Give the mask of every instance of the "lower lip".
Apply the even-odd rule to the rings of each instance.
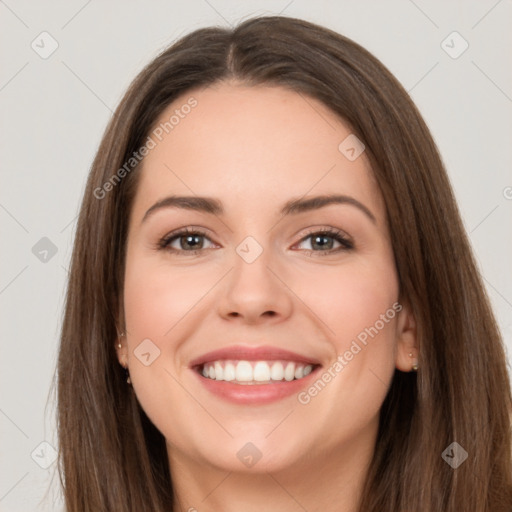
[[[246,405],[248,404],[253,405],[271,403],[298,393],[306,387],[310,385],[311,380],[315,377],[318,371],[322,367],[318,366],[307,376],[297,380],[287,381],[278,381],[267,384],[236,384],[226,381],[219,381],[205,377],[197,371],[193,370],[200,382],[212,393],[224,399],[237,404]]]

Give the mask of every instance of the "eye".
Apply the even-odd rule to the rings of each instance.
[[[310,240],[309,244],[312,249],[305,249],[307,254],[317,253],[314,255],[320,255],[336,253],[340,251],[346,251],[354,248],[353,244],[343,232],[332,228],[331,228],[310,232],[307,236],[303,238],[299,244],[303,243],[306,241]],[[339,246],[335,248],[334,246],[337,242]]]
[[[186,228],[167,235],[158,242],[157,248],[177,254],[197,255],[203,250],[208,249],[208,247],[204,247],[204,240],[208,240],[212,245],[210,249],[215,247],[215,244],[208,238],[206,233],[199,229],[192,229]],[[312,231],[300,241],[297,245],[301,245],[306,241],[311,240],[309,244],[311,248],[303,250],[308,254],[313,254],[320,256],[351,250],[354,246],[350,239],[341,231],[331,228],[321,229],[323,230]],[[334,247],[336,243],[339,247]]]
[[[174,253],[186,252],[190,254],[196,254],[205,249],[203,239],[210,240],[203,231],[195,229],[190,229],[186,228],[177,232],[167,235],[158,242],[158,246],[160,249],[164,249]]]

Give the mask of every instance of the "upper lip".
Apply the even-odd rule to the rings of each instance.
[[[273,347],[268,345],[264,346],[253,347],[241,345],[233,345],[209,352],[194,359],[189,363],[189,367],[196,367],[212,361],[225,360],[243,360],[254,361],[277,360],[286,360],[300,362],[307,364],[319,365],[321,363],[315,358],[306,356],[284,349]]]

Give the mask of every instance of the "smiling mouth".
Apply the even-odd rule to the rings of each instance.
[[[299,380],[307,376],[320,365],[316,364],[307,364],[300,362],[285,360],[258,361],[238,360],[218,360],[205,363],[196,367],[197,372],[206,379],[229,382],[233,384],[248,385],[261,385]]]

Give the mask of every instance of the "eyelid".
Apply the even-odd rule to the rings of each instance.
[[[324,225],[318,225],[320,226],[315,226],[306,229],[302,236],[301,241],[313,234],[325,233],[331,235],[337,235],[344,238],[348,242],[353,243],[352,237],[345,231],[341,229],[330,226]]]

